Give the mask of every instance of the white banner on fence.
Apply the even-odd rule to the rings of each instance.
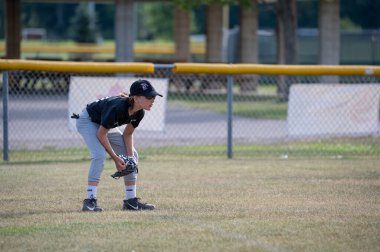
[[[72,77],[70,82],[68,114],[69,122],[69,130],[76,131],[75,120],[69,117],[74,113],[80,113],[85,108],[88,103],[104,97],[118,95],[124,91],[129,93],[130,85],[138,78],[126,77]],[[141,122],[137,130],[162,131],[164,130],[168,87],[168,79],[144,78],[150,81],[156,90],[165,97],[157,97],[155,100],[154,105],[150,111],[146,111],[144,118]]]
[[[288,111],[288,133],[290,137],[315,136],[354,136],[379,134],[380,84],[309,84],[305,85],[297,84],[291,86],[290,91]]]

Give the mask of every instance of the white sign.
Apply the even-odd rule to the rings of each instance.
[[[288,133],[290,137],[313,136],[353,136],[379,134],[380,84],[308,84],[304,85],[298,84],[291,86],[289,99],[288,118]]]
[[[122,92],[129,93],[130,85],[139,78],[121,77],[72,77],[70,82],[68,114],[69,120],[69,129],[76,132],[76,125],[75,127],[76,120],[69,118],[74,113],[80,114],[83,109],[85,109],[87,104],[104,97],[118,95]],[[165,122],[165,116],[168,87],[168,79],[163,79],[143,78],[150,81],[157,92],[163,95],[165,97],[157,97],[151,110],[149,111],[145,111],[145,115],[137,130],[162,131],[164,130]]]

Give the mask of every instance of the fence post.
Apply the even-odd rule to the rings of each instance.
[[[233,152],[232,147],[233,143],[232,142],[233,138],[232,133],[233,133],[232,129],[233,117],[233,76],[228,74],[227,79],[227,126],[228,130],[227,135],[227,149],[228,147],[227,154],[229,159],[232,159]]]
[[[9,94],[8,71],[3,71],[3,160],[5,161],[9,161],[9,154],[8,135],[8,108]]]

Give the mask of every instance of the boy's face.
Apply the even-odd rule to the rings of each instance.
[[[149,111],[152,107],[154,103],[155,99],[155,97],[136,96],[135,99],[135,101],[142,109],[147,110]]]

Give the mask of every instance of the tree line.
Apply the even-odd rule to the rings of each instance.
[[[191,10],[191,34],[204,34],[206,28],[204,24],[205,20],[206,5],[203,3],[212,2],[218,2],[223,4],[229,4],[229,29],[239,25],[239,21],[238,14],[242,3],[249,2],[245,0],[241,1],[223,0],[215,1],[200,0],[194,1],[174,0],[176,1],[154,2],[146,2],[138,3],[136,8],[137,26],[136,38],[139,40],[152,40],[156,39],[169,40],[173,40],[173,26],[174,10],[176,3]],[[43,3],[23,2],[21,9],[21,22],[23,28],[44,28],[47,32],[47,38],[51,40],[75,40],[75,30],[79,20],[78,15],[79,3]],[[342,29],[380,29],[380,18],[377,17],[380,12],[380,0],[340,0],[340,11],[341,25]],[[95,3],[95,22],[94,27],[97,31],[98,35],[105,39],[114,39],[114,24],[115,4]],[[318,28],[318,0],[310,1],[297,1],[297,26],[300,28]],[[258,6],[258,29],[276,29],[276,8],[275,3],[267,3],[259,1]],[[5,21],[3,17],[0,21],[0,39],[4,39],[4,25]],[[4,0],[0,0],[0,16],[5,17]]]

